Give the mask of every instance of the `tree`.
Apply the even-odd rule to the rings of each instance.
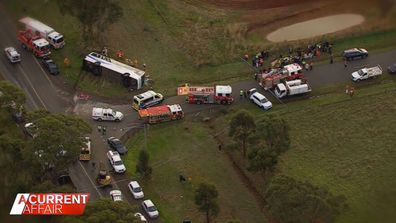
[[[195,193],[195,204],[198,205],[198,209],[203,212],[205,212],[206,218],[206,223],[210,223],[210,216],[214,217],[218,215],[219,211],[219,207],[217,203],[218,192],[214,185],[203,183],[201,183],[197,189]]]
[[[269,115],[266,116],[257,123],[257,129],[256,134],[265,144],[264,146],[272,151],[276,151],[279,154],[289,149],[290,145],[289,127],[284,119],[283,119],[278,116]]]
[[[0,81],[0,106],[3,107],[9,107],[13,105],[18,107],[24,104],[26,99],[24,92],[18,87],[15,85],[7,81]]]
[[[34,175],[40,178],[40,182],[48,178],[54,180],[60,172],[64,172],[72,162],[76,161],[81,149],[84,145],[84,141],[83,136],[91,132],[90,126],[80,118],[73,116],[68,116],[60,114],[49,114],[32,121],[35,127],[34,132],[35,137],[29,141],[24,152],[24,158],[29,164]],[[43,114],[40,110],[39,114]],[[31,117],[35,115],[27,115]]]
[[[251,171],[255,172],[262,171],[264,172],[268,170],[272,170],[277,163],[279,154],[275,151],[265,147],[259,145],[259,146],[254,147],[248,156],[249,160],[249,165],[248,170]]]
[[[138,161],[136,167],[136,172],[142,176],[146,178],[150,178],[152,171],[152,167],[149,166],[149,155],[147,151],[146,150],[142,150],[139,152]]]
[[[78,19],[81,25],[82,37],[86,44],[93,44],[97,41],[101,42],[110,25],[116,22],[123,16],[123,12],[118,0],[95,0],[94,2],[90,0],[58,0],[59,7],[62,14],[68,14]],[[97,36],[100,39],[96,39]]]
[[[250,153],[248,157],[250,161],[248,169],[255,172],[259,171],[263,171],[272,170],[277,163],[279,156],[290,148],[290,144],[289,127],[286,122],[282,119],[276,116],[269,115],[265,117],[258,122],[257,127],[254,138],[255,142],[256,140],[255,146]]]
[[[80,216],[76,216],[64,217],[62,218],[61,223],[98,223],[102,222],[111,223],[135,223],[140,222],[134,215],[134,213],[139,212],[135,206],[131,206],[129,203],[122,201],[113,202],[112,200],[105,198],[100,199],[93,202],[89,202],[85,210],[84,214]]]
[[[265,193],[265,200],[267,204],[266,208],[275,221],[287,223],[297,223],[318,222],[329,223],[334,222],[335,218],[344,210],[347,208],[345,196],[333,196],[328,190],[324,188],[317,187],[307,182],[301,182],[289,177],[280,175],[274,178],[269,185]]]
[[[229,135],[233,137],[235,139],[234,140],[238,141],[242,144],[243,156],[246,157],[247,147],[247,142],[250,136],[252,136],[255,131],[256,126],[254,120],[253,116],[247,111],[246,110],[242,110],[238,112],[232,117],[230,124]]]

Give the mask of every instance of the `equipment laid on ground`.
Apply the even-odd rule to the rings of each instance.
[[[85,146],[81,148],[80,154],[79,156],[79,160],[82,161],[89,161],[91,158],[91,141],[89,137],[86,137],[84,138],[85,142],[84,141]]]
[[[369,68],[366,68],[366,67],[352,73],[351,77],[353,81],[358,82],[361,80],[365,80],[371,78],[375,78],[381,75],[382,75],[382,69],[380,65],[377,65],[377,66]]]
[[[108,108],[98,108],[94,107],[92,110],[92,119],[98,121],[121,121],[123,118],[124,117],[122,113],[118,111],[113,111],[112,109]]]
[[[281,83],[282,80],[286,80],[288,81],[298,79],[302,79],[303,77],[302,68],[299,64],[295,63],[287,65],[286,65],[281,69],[274,69],[267,73],[261,74],[258,75],[258,80],[260,85],[266,90],[274,88],[277,84]]]
[[[30,31],[35,34],[45,39],[56,49],[64,47],[65,43],[63,36],[52,28],[39,21],[29,17],[25,17],[19,20],[22,24],[26,25],[25,26],[25,29]]]
[[[286,81],[283,83],[277,84],[277,85],[275,89],[275,95],[279,98],[283,98],[283,97],[295,95],[307,93],[311,91],[311,89],[307,82],[303,80],[299,79],[299,80]]]
[[[112,180],[111,176],[110,176],[105,168],[104,168],[102,163],[100,163],[99,166],[99,172],[98,176],[96,180],[99,185],[104,187],[107,186],[111,186],[111,182]]]
[[[144,85],[145,79],[145,71],[140,70],[131,66],[127,65],[108,57],[95,52],[92,52],[86,56],[83,61],[83,68],[88,71],[98,76],[103,74],[105,78],[111,81],[117,82],[121,82],[125,87],[131,88],[135,90],[141,89]]]
[[[48,42],[44,39],[38,36],[33,34],[31,31],[27,30],[28,31],[19,31],[17,37],[21,44],[24,49],[31,50],[36,57],[44,57],[50,55],[50,46]]]
[[[133,102],[132,107],[137,110],[145,108],[161,103],[164,99],[162,94],[154,92],[155,91],[150,90],[138,95],[135,95],[133,98]]]
[[[163,105],[139,110],[139,115],[141,119],[145,120],[146,123],[154,124],[157,123],[181,119],[185,116],[180,105],[179,104],[175,104],[173,105]]]
[[[187,92],[187,97],[186,101],[191,104],[230,104],[235,100],[232,96],[232,87],[228,85],[216,85],[212,87],[204,87],[190,86],[185,89],[179,88],[178,89],[179,95],[184,93]]]
[[[21,59],[20,55],[16,50],[14,47],[6,47],[4,50],[6,56],[11,63],[16,63],[21,61]]]

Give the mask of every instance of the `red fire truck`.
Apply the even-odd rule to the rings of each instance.
[[[278,84],[281,83],[282,80],[289,81],[297,79],[302,79],[303,77],[302,69],[300,65],[296,63],[292,64],[290,64],[285,66],[281,69],[275,69],[267,73],[261,74],[259,76],[259,83],[265,90],[272,89]]]
[[[228,85],[215,85],[217,86],[209,87],[197,87],[191,86],[186,89],[188,95],[186,101],[191,104],[231,104],[234,100],[232,96],[232,87]]]
[[[31,32],[31,31],[28,30],[24,31],[19,31],[17,38],[21,43],[23,48],[26,49],[31,50],[36,57],[44,57],[50,55],[50,46],[47,40],[35,35]]]
[[[175,104],[173,105],[164,105],[142,109],[138,111],[140,118],[141,119],[148,123],[152,124],[164,122],[174,120],[182,119],[184,116],[184,114],[180,105],[179,104]]]

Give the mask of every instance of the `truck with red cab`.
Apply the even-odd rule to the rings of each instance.
[[[188,87],[188,92],[186,101],[191,104],[230,104],[235,100],[232,96],[232,87],[228,85],[216,85],[212,87],[193,87],[195,86]]]
[[[280,69],[274,69],[267,73],[260,74],[259,77],[259,83],[265,90],[272,89],[283,80],[285,81],[289,81],[303,78],[302,68],[299,64],[295,63],[287,65]]]
[[[50,55],[50,46],[47,40],[44,39],[38,36],[33,34],[31,31],[27,30],[28,31],[19,31],[17,37],[19,41],[24,49],[31,50],[36,57],[44,57]]]

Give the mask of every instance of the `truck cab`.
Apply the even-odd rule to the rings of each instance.
[[[94,107],[92,110],[92,119],[98,121],[115,121],[117,122],[122,120],[124,116],[121,112],[117,111],[113,111],[112,109],[108,108],[98,108]]]
[[[50,44],[56,49],[59,49],[64,47],[65,45],[64,36],[59,33],[54,31],[49,34],[48,33],[47,39]]]

